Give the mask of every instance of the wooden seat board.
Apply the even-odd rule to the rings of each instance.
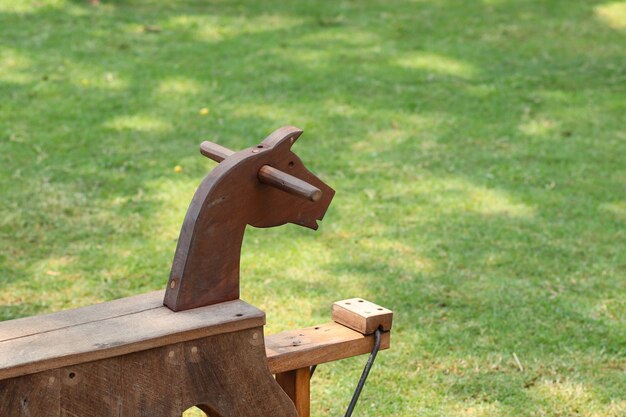
[[[0,342],[7,340],[59,329],[65,327],[108,319],[149,309],[160,308],[164,295],[164,289],[139,295],[82,307],[35,316],[0,322]]]
[[[158,294],[150,293],[146,299],[141,298],[134,309],[127,304],[136,297],[73,310],[69,310],[40,317],[20,319],[24,330],[16,329],[14,321],[0,322],[0,373],[0,380],[55,368],[77,364],[213,335],[241,330],[264,325],[265,313],[241,300],[236,300],[175,313],[162,305],[163,291]],[[115,304],[110,312],[105,306]],[[37,320],[45,323],[36,324]]]
[[[271,335],[265,338],[266,352],[271,373],[279,373],[359,355],[368,353],[372,350],[374,343],[374,335],[365,335],[335,322]],[[388,349],[390,345],[390,332],[383,332],[381,342],[381,349]]]

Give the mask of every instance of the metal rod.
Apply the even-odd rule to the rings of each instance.
[[[304,198],[313,202],[319,201],[323,194],[320,189],[296,177],[268,165],[263,165],[258,172],[258,177],[260,182],[299,197]],[[200,150],[201,154],[217,162],[221,162],[229,156],[233,155],[235,152],[220,145],[207,141],[200,143]]]
[[[382,331],[380,328],[375,331],[375,341],[373,349],[369,357],[359,381],[347,410],[344,417],[351,417],[361,392],[363,388],[380,347],[381,341],[381,335]]]

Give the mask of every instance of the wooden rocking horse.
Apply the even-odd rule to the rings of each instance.
[[[220,163],[202,182],[194,195],[183,224],[166,290],[51,314],[0,323],[0,417],[179,417],[186,410],[195,405],[211,417],[309,417],[309,383],[311,366],[369,352],[375,344],[382,349],[388,348],[392,316],[391,311],[359,298],[344,300],[333,304],[331,323],[264,337],[265,313],[239,299],[239,258],[246,225],[265,228],[290,223],[317,229],[334,195],[335,191],[306,169],[290,148],[303,131],[293,127],[284,127],[274,132],[257,146],[236,152],[209,142],[201,143],[201,153]]]

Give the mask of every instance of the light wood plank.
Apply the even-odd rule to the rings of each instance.
[[[337,323],[332,322],[325,324],[292,331],[288,331],[268,336],[265,340],[268,363],[271,372],[276,374],[288,371],[368,353],[372,350],[374,343],[374,335],[365,335]],[[388,349],[390,345],[390,332],[382,333],[381,349]]]

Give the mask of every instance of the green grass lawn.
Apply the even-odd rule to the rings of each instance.
[[[247,231],[242,260],[242,298],[267,311],[269,333],[328,321],[333,300],[360,296],[395,310],[392,350],[381,352],[354,416],[626,416],[626,2],[589,0],[255,1],[105,1],[97,8],[82,0],[0,0],[0,320],[4,320],[109,300],[165,287],[184,212],[198,183],[215,164],[198,155],[198,144],[206,138],[235,149],[254,145],[279,126],[293,124],[306,131],[295,148],[307,166],[338,191],[318,233],[295,226]],[[365,360],[361,357],[320,366],[313,379],[313,416],[338,416],[344,412]]]

